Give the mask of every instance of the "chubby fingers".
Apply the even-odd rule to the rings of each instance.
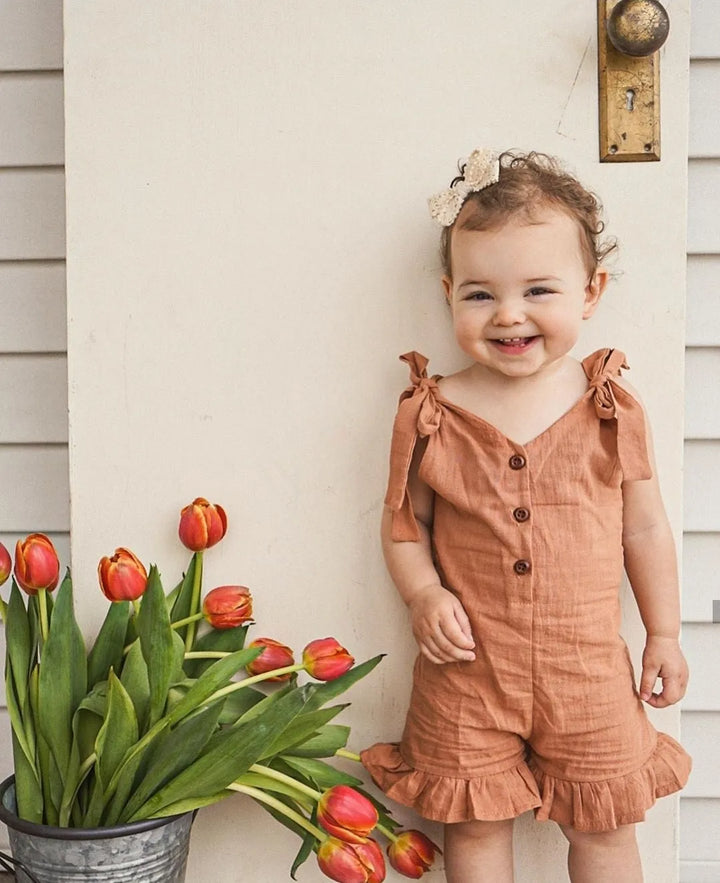
[[[458,661],[471,661],[475,659],[474,644],[471,634],[470,623],[461,604],[457,601],[450,615],[441,616],[435,624],[423,634],[420,640],[421,650],[428,659],[437,664]]]
[[[643,671],[639,689],[640,697],[654,708],[664,708],[676,703],[685,695],[688,679],[686,670],[681,669],[676,672],[666,673],[663,668],[656,665],[643,666]],[[653,689],[658,678],[662,681],[662,690],[658,693],[654,693]]]

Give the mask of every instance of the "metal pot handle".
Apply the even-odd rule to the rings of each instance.
[[[0,851],[0,866],[5,870],[14,874],[15,872],[15,868],[18,868],[25,873],[32,883],[40,883],[37,879],[27,868],[22,862]]]

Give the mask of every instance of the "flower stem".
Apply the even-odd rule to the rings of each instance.
[[[213,702],[240,689],[265,680],[281,675],[298,671],[304,670],[303,664],[297,664],[276,669],[247,678],[239,682],[233,683],[215,692],[205,701],[208,703]]]
[[[321,842],[327,838],[327,835],[317,827],[313,825],[304,816],[288,807],[287,805],[261,790],[253,787],[244,785],[234,782],[227,786],[229,790],[235,791],[239,793],[243,793],[271,807],[280,813],[293,821],[305,830],[312,834],[315,838]]]
[[[284,784],[288,785],[300,793],[310,796],[315,802],[322,796],[320,792],[289,776],[273,769],[259,764],[254,764],[250,766],[249,771],[260,774]]]
[[[217,659],[224,658],[232,654],[231,653],[222,651],[191,651],[184,654],[184,659]]]
[[[398,836],[394,834],[395,833],[378,822],[375,827],[379,831],[392,842],[397,842]]]
[[[39,589],[37,594],[40,617],[40,626],[43,644],[47,641],[49,629],[46,589]]]
[[[200,612],[200,599],[202,578],[203,562],[203,551],[201,550],[194,553],[195,564],[193,584],[190,609],[190,615],[194,616]],[[190,651],[194,643],[196,634],[196,623],[194,620],[189,623],[185,637],[185,645],[186,651]]]
[[[133,614],[135,617],[139,616],[141,605],[140,599],[136,599],[132,601],[133,610]]]
[[[203,612],[198,612],[198,613],[176,621],[171,624],[171,629],[178,629],[192,622],[198,621],[203,618]]]
[[[354,753],[342,748],[336,750],[335,754],[336,756],[344,758],[360,763],[361,759],[360,755]]]

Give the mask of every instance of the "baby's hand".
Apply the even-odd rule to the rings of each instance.
[[[453,594],[439,584],[434,584],[424,588],[417,593],[409,604],[413,633],[422,653],[431,661],[438,664],[459,661],[471,661],[475,659],[474,646],[469,620],[461,603]]]
[[[676,703],[684,696],[689,678],[689,670],[677,639],[666,637],[648,635],[642,660],[643,667],[639,691],[641,698],[653,707],[662,708]],[[652,693],[657,678],[662,679],[662,692]]]

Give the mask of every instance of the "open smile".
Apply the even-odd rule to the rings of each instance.
[[[497,339],[490,340],[490,343],[502,352],[510,354],[520,353],[526,351],[539,337],[539,335],[527,337],[517,337]]]

